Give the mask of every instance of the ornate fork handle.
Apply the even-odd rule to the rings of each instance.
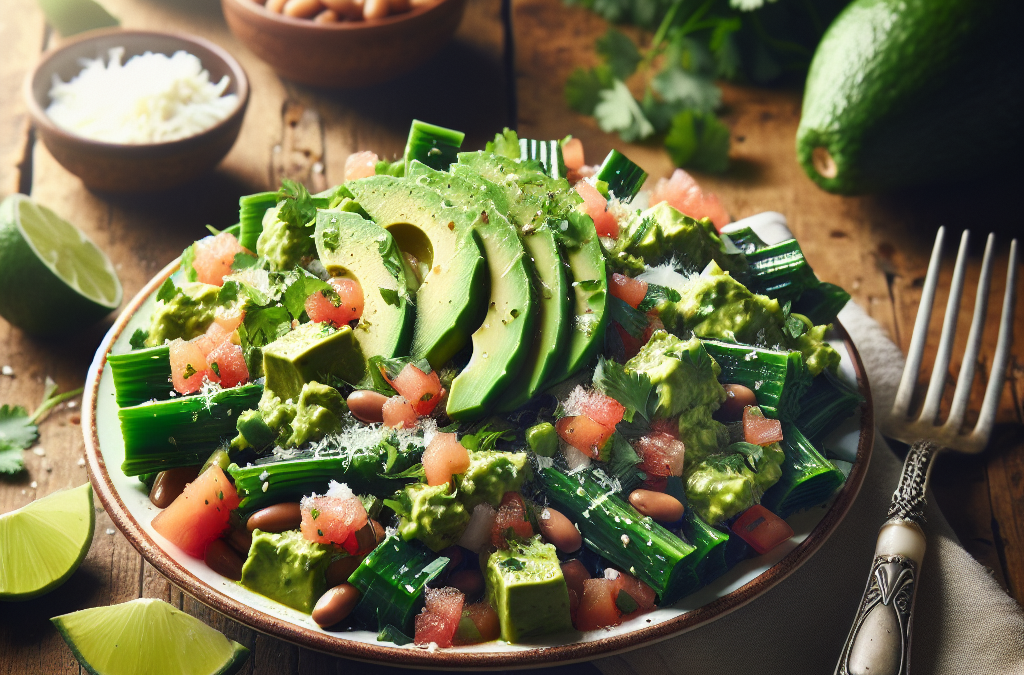
[[[905,461],[899,484],[894,494],[886,523],[880,529],[871,570],[857,614],[841,654],[835,675],[908,675],[909,662],[913,607],[919,574],[926,543],[921,527],[928,475],[933,459],[939,448],[932,442],[920,441],[912,446]]]

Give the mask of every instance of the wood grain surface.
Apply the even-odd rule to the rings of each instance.
[[[572,67],[594,61],[593,43],[607,25],[589,12],[550,0],[514,0],[512,10],[515,82],[506,82],[499,0],[471,0],[456,40],[419,71],[391,83],[356,91],[328,92],[284,82],[234,40],[226,28],[218,5],[204,0],[103,0],[126,27],[191,32],[224,46],[241,61],[251,80],[252,98],[238,143],[216,171],[180,190],[148,197],[108,197],[91,193],[54,161],[29,130],[19,90],[24,76],[44,49],[57,43],[33,0],[5,0],[0,19],[0,197],[15,191],[28,192],[82,229],[113,259],[128,298],[210,224],[221,228],[237,221],[237,196],[274,187],[283,176],[299,180],[316,190],[341,181],[345,157],[355,149],[370,149],[389,159],[402,152],[410,118],[415,117],[467,131],[467,147],[478,147],[500,126],[517,124],[523,136],[554,139],[570,133],[583,139],[589,163],[599,162],[614,145],[658,178],[672,171],[667,155],[656,146],[626,145],[566,107],[561,88]],[[819,191],[797,166],[793,141],[800,111],[800,92],[725,87],[725,119],[732,130],[732,166],[724,176],[697,176],[704,188],[717,192],[735,219],[765,210],[783,211],[820,278],[844,286],[905,350],[908,344],[932,241],[937,226],[1001,234],[993,292],[1002,293],[1008,236],[1024,231],[1016,200],[1022,176],[1002,176],[976,184],[959,184],[883,197],[841,198]],[[0,675],[80,672],[79,666],[47,619],[57,614],[143,596],[164,598],[254,650],[243,673],[342,673],[354,665],[260,635],[200,605],[156,574],[98,509],[94,543],[82,567],[59,591],[25,604],[0,604]],[[935,497],[964,544],[1018,600],[1024,599],[1024,339],[1024,287],[1018,293],[1015,346],[991,449],[979,457],[942,456],[932,478]],[[94,351],[113,316],[95,327],[70,327],[67,335],[57,340],[32,340],[0,319],[0,365],[11,365],[15,376],[0,376],[0,402],[35,407],[48,375],[64,389],[81,386]],[[54,412],[40,428],[42,453],[25,452],[27,472],[0,480],[0,513],[18,508],[41,496],[86,482],[79,410],[71,403]],[[971,311],[981,244],[976,242],[963,306]],[[996,339],[993,329],[985,332],[982,371]],[[597,672],[586,664],[559,668],[562,675]],[[954,356],[947,387],[951,394],[960,360]],[[394,669],[359,664],[359,672],[386,673]],[[956,349],[962,351],[967,325],[961,321]],[[992,327],[998,319],[998,301],[988,310]],[[985,382],[978,381],[973,392],[976,408]],[[948,280],[952,261],[948,259],[942,275]]]

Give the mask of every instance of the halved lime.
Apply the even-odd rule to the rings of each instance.
[[[57,492],[32,502],[21,509],[0,516],[0,600],[25,600],[52,590],[66,581],[77,568],[88,552],[93,537],[94,515],[91,484],[87,483],[79,487]]]
[[[248,649],[195,618],[176,609],[162,600],[141,598],[113,606],[91,608],[63,615],[51,619],[83,667],[94,675],[231,675],[241,669],[249,654]]]
[[[13,194],[0,203],[0,316],[27,332],[42,335],[77,329],[84,324],[95,322],[118,307],[122,298],[122,288],[110,261],[103,252],[77,229],[51,211],[22,194]]]

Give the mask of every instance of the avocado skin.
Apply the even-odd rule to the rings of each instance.
[[[1017,154],[1024,143],[1024,79],[1020,75],[1024,61],[1018,30],[1024,22],[1024,6],[1016,0],[857,0],[849,5],[827,30],[810,66],[796,143],[798,158],[808,176],[826,191],[843,194],[885,191],[971,172],[994,170],[1003,160]],[[813,153],[818,146],[826,148],[836,165],[835,177],[822,176],[815,168]]]

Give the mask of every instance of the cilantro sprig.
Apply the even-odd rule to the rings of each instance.
[[[0,405],[0,474],[15,474],[24,469],[23,451],[32,446],[38,439],[38,425],[53,407],[84,392],[82,387],[62,394],[58,393],[58,387],[51,379],[47,377],[42,402],[30,416],[23,406]]]

